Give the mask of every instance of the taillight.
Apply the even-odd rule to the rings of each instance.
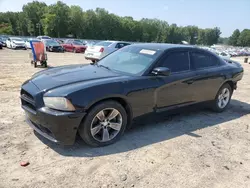
[[[102,47],[99,52],[103,52],[104,50],[104,48]]]

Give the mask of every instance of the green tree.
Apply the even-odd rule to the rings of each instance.
[[[236,29],[230,37],[229,40],[229,44],[235,46],[237,46],[237,42],[239,38],[240,34],[240,33],[239,29]]]
[[[5,34],[9,35],[13,34],[13,33],[12,29],[11,24],[7,23],[1,23],[0,26],[0,32],[1,34]]]
[[[74,36],[76,38],[84,37],[84,27],[83,12],[81,7],[79,6],[72,6],[70,7],[69,16],[69,28],[68,32]]]
[[[34,1],[32,2],[27,4],[23,6],[23,9],[24,17],[22,18],[27,24],[28,29],[27,29],[30,35],[34,35],[34,36],[38,35],[43,34],[43,25],[41,25],[41,21],[42,19],[47,6],[45,3],[36,1]]]
[[[250,46],[250,29],[244,29],[240,34],[240,35],[237,42],[238,45],[246,47],[244,46]]]
[[[69,31],[70,25],[69,27],[70,19],[69,15],[70,11],[70,8],[64,3],[60,1],[59,1],[55,4],[51,5],[47,7],[46,12],[44,15],[44,18],[42,22],[44,25],[44,32],[47,34],[54,34],[51,36],[60,37],[66,37]]]

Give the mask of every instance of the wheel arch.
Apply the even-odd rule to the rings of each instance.
[[[232,92],[233,92],[235,88],[235,84],[232,80],[228,80],[226,81],[222,84],[220,88],[224,85],[227,84],[231,87]]]

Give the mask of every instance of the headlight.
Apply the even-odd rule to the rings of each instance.
[[[75,111],[75,108],[69,100],[63,97],[43,97],[44,102],[45,106],[50,108],[53,109],[65,111]]]

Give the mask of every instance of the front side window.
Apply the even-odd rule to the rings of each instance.
[[[191,61],[193,65],[196,69],[199,69],[211,67],[218,65],[218,61],[217,58],[209,54],[198,52],[192,52],[190,55]]]
[[[166,67],[170,69],[172,73],[181,72],[190,70],[190,66],[189,61],[188,52],[174,52],[170,54],[166,56],[166,57],[163,61],[163,62],[161,66]]]

